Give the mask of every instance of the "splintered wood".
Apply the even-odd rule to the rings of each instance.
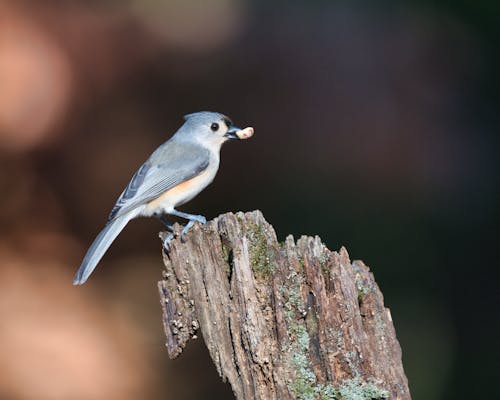
[[[273,227],[267,223],[259,210],[250,213],[224,214],[202,226],[196,224],[183,243],[178,239],[171,241],[169,254],[164,254],[165,269],[159,287],[168,354],[172,358],[179,356],[189,340],[202,334],[220,376],[229,381],[238,400],[261,399],[340,399],[349,400],[388,399],[411,399],[401,360],[401,350],[396,337],[389,309],[385,308],[382,295],[368,267],[361,261],[351,262],[345,247],[336,252],[328,250],[318,237],[301,237],[296,243],[291,235],[282,243],[278,243]]]

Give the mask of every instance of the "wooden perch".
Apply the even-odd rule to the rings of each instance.
[[[261,399],[339,399],[350,400],[387,399],[411,399],[401,360],[401,350],[395,334],[389,309],[384,307],[382,295],[368,267],[360,261],[351,262],[345,247],[338,252],[329,251],[317,237],[302,237],[295,243],[291,235],[282,243],[278,243],[273,227],[267,223],[259,210],[250,213],[224,214],[202,226],[196,224],[183,243],[178,239],[171,241],[169,254],[164,255],[164,278],[158,284],[163,312],[163,320],[169,357],[174,358],[180,354],[190,338],[196,338],[200,330],[221,378],[229,381],[238,400]]]

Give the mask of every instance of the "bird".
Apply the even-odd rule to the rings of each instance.
[[[166,219],[165,215],[177,216],[188,221],[181,231],[181,240],[184,240],[186,234],[196,222],[206,224],[205,216],[185,213],[176,209],[196,196],[213,181],[219,168],[221,146],[227,141],[237,139],[247,139],[253,135],[254,131],[252,127],[241,129],[235,126],[227,116],[217,112],[202,111],[185,115],[183,124],[170,139],[159,146],[139,168],[119,197],[111,211],[104,227],[89,248],[73,280],[73,285],[81,285],[86,282],[112,243],[130,220],[139,217],[155,217],[161,220],[170,232],[163,242],[165,251],[169,251],[169,243],[175,236],[171,223]]]

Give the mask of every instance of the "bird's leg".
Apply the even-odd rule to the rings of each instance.
[[[186,225],[181,232],[181,240],[184,241],[184,237],[187,232],[191,229],[195,222],[200,222],[201,224],[205,224],[207,219],[203,216],[199,215],[194,215],[178,211],[174,209],[169,212],[169,214],[183,218],[189,220],[189,221]]]
[[[163,247],[165,252],[168,253],[170,250],[169,244],[171,240],[175,238],[176,236],[172,225],[164,216],[160,214],[155,216],[165,225],[167,231],[172,232],[164,239],[163,243]]]
[[[156,215],[157,218],[163,223],[166,228],[167,231],[172,232],[174,231],[173,226],[170,221],[169,221],[162,215]]]

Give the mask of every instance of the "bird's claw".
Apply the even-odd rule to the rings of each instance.
[[[200,215],[195,215],[197,216],[192,216],[196,218],[194,218],[188,222],[181,232],[181,240],[184,244],[185,240],[185,236],[190,229],[191,229],[195,222],[198,222],[203,225],[206,224],[206,219],[205,217]]]
[[[173,233],[171,233],[164,239],[163,244],[163,248],[166,254],[170,252],[170,248],[169,244],[171,240],[175,238],[177,236]]]
[[[194,224],[194,222],[196,221],[192,220],[188,222],[181,232],[181,240],[184,244],[185,240],[185,236],[187,232],[191,229]]]

